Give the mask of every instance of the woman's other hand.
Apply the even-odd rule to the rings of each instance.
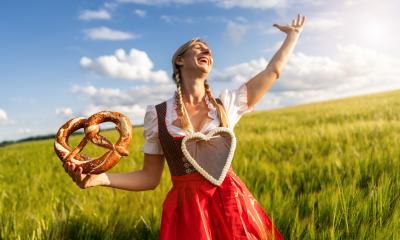
[[[289,35],[289,34],[298,33],[298,34],[302,32],[304,25],[305,20],[305,16],[298,14],[296,19],[293,19],[291,24],[285,25],[273,24],[273,26],[278,28],[281,31]]]
[[[73,180],[80,188],[84,189],[95,186],[102,185],[108,185],[109,183],[108,177],[107,177],[105,173],[99,174],[98,175],[94,174],[84,174],[82,173],[83,169],[80,166],[69,161],[65,161],[63,165],[65,170],[70,176]]]

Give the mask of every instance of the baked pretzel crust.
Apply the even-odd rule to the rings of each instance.
[[[84,174],[99,174],[107,171],[116,165],[122,156],[128,156],[129,152],[129,146],[132,136],[132,125],[128,117],[118,112],[102,111],[91,116],[87,119],[80,117],[71,119],[61,126],[56,135],[54,145],[54,149],[57,155],[63,163],[69,161],[82,167]],[[119,132],[120,136],[116,143],[114,144],[106,138],[99,134],[100,130],[99,124],[104,122],[113,122],[116,126],[116,130]],[[93,158],[89,158],[84,155],[79,154],[87,143],[89,141],[98,146],[109,150],[99,157]],[[73,149],[68,143],[69,136],[73,133],[83,127],[85,133],[84,137],[78,145]]]

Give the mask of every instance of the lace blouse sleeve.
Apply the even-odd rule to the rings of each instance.
[[[144,130],[143,135],[145,139],[145,143],[142,149],[143,154],[144,153],[153,154],[163,154],[163,151],[159,140],[158,133],[158,128],[157,113],[154,105],[149,105],[146,107],[146,111],[144,119]]]
[[[220,93],[220,98],[223,104],[226,111],[229,123],[231,128],[233,129],[236,124],[245,113],[254,111],[254,108],[247,105],[247,87],[245,83],[241,85],[236,89],[231,90],[225,89]]]

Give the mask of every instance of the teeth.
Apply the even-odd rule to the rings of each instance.
[[[208,63],[208,59],[204,57],[202,57],[198,60],[201,62],[203,62]]]

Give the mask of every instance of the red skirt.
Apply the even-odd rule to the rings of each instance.
[[[200,173],[196,172],[181,176],[171,176],[173,184],[163,203],[160,238],[162,240],[181,240],[185,239],[196,240],[205,240],[256,239],[283,239],[277,229],[263,209],[238,176],[233,171],[231,166],[221,186],[214,185],[204,178]]]

